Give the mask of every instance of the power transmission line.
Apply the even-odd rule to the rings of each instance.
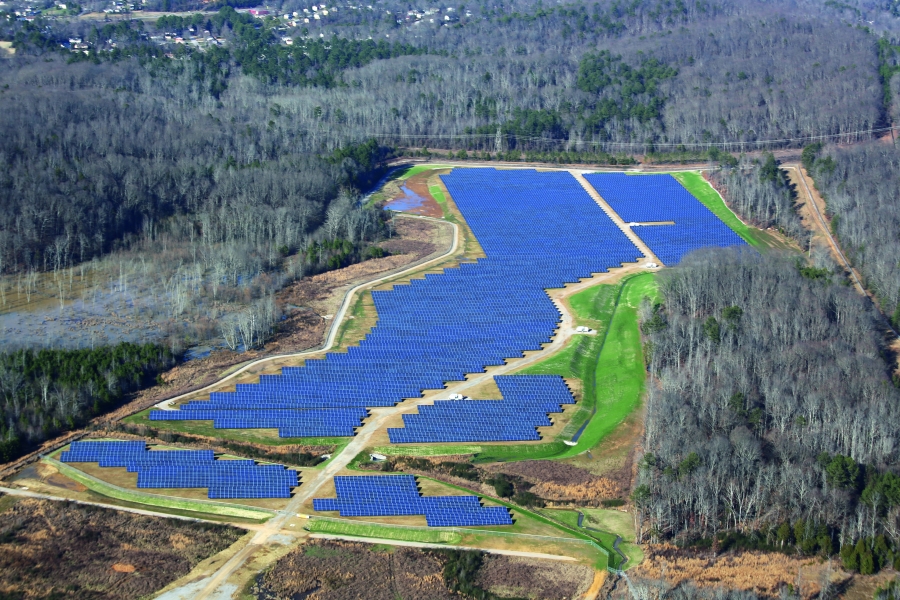
[[[501,136],[499,131],[495,134],[380,134],[382,133],[366,134],[362,137],[398,140],[418,140],[427,142],[433,140],[456,140],[493,142],[495,148],[503,136],[508,141],[526,142],[548,144],[585,146],[622,149],[649,148],[707,149],[716,148],[742,150],[749,147],[779,146],[801,142],[809,143],[834,139],[850,141],[857,141],[863,137],[869,137],[879,134],[891,133],[900,130],[900,126],[890,126],[849,132],[763,140],[755,140],[710,142],[625,142],[572,140],[507,134]]]

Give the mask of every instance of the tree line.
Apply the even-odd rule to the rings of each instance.
[[[900,328],[900,265],[897,260],[900,251],[898,199],[900,195],[900,152],[895,145],[886,143],[872,143],[849,148],[824,148],[820,145],[809,146],[804,152],[804,165],[812,176],[826,203],[832,230],[848,258],[863,276],[865,286],[875,293],[883,311],[891,320],[895,328]]]
[[[170,368],[176,359],[166,348],[152,344],[141,345],[123,343],[118,345],[82,350],[23,350],[0,354],[0,391],[3,401],[0,425],[0,463],[8,462],[32,450],[42,442],[58,434],[83,426],[89,419],[117,407],[128,393],[154,382],[158,374]]]
[[[737,213],[761,229],[776,227],[788,236],[804,245],[810,236],[803,226],[796,211],[797,192],[789,181],[786,172],[779,167],[773,155],[769,153],[764,156],[763,160],[744,158],[732,165],[725,164],[725,168],[711,173],[710,179],[719,190],[725,193],[731,205]]]
[[[893,563],[900,555],[900,500],[895,489],[899,449],[893,425],[900,416],[900,392],[893,384],[879,344],[878,315],[869,302],[824,269],[809,268],[790,255],[699,251],[659,275],[663,304],[641,308],[649,370],[655,384],[649,386],[644,447],[634,499],[640,511],[641,539],[690,541],[730,530],[753,533],[771,544],[788,543],[803,553],[830,555],[840,551],[846,567],[860,569]]]

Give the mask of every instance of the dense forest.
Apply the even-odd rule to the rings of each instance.
[[[825,199],[833,230],[848,258],[863,276],[866,287],[875,293],[883,311],[891,320],[895,328],[900,328],[900,265],[897,258],[900,254],[900,211],[897,206],[900,196],[900,151],[891,143],[872,143],[850,148],[831,148],[823,152],[815,145],[806,152],[807,168]]]
[[[895,424],[900,416],[900,393],[892,383],[879,344],[878,315],[873,306],[826,269],[807,265],[795,257],[747,252],[700,252],[659,275],[664,304],[642,308],[650,371],[655,383],[649,387],[644,448],[635,500],[650,527],[642,532],[643,539],[688,541],[710,537],[727,529],[752,532],[750,547],[781,549],[828,556],[840,551],[845,567],[870,573],[900,560],[900,478],[896,474],[898,451]]]
[[[153,382],[159,373],[173,366],[174,358],[167,349],[153,344],[139,345],[124,343],[116,346],[72,351],[58,350],[22,351],[0,354],[0,391],[3,401],[0,423],[0,463],[4,463],[32,449],[50,437],[83,425],[91,418],[115,408],[129,392]]]
[[[715,187],[725,194],[734,210],[743,218],[759,228],[775,227],[793,239],[803,244],[810,236],[803,226],[796,211],[796,191],[792,187],[784,170],[779,168],[772,154],[766,154],[763,160],[742,158],[740,162],[733,165],[725,165],[723,169],[711,173],[710,178]]]
[[[745,2],[683,4],[649,1],[624,5],[597,2],[550,8],[528,2],[443,13],[446,22],[407,24],[407,6],[389,2],[377,11],[339,7],[325,20],[289,27],[279,18],[258,19],[229,7],[201,15],[99,24],[84,20],[8,21],[0,26],[0,37],[12,40],[18,54],[0,65],[1,126],[9,134],[0,139],[0,198],[8,208],[0,218],[0,273],[62,269],[142,242],[190,245],[192,270],[241,273],[243,279],[284,270],[283,256],[326,238],[326,220],[339,221],[342,240],[370,242],[380,235],[379,220],[345,199],[372,184],[393,146],[479,151],[479,156],[578,151],[636,154],[725,143],[734,151],[754,149],[757,141],[843,134],[853,141],[859,131],[885,125],[891,102],[884,79],[891,76],[894,57],[869,29],[841,24],[845,11],[827,7],[811,18],[801,2],[778,7]],[[769,182],[765,221],[784,217],[777,182]],[[221,41],[207,46],[167,43],[162,37],[195,34]],[[72,39],[84,40],[88,48],[73,54],[67,47]],[[212,256],[235,256],[216,266]]]

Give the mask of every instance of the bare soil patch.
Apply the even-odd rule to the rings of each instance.
[[[476,585],[502,597],[527,598],[531,600],[552,600],[581,598],[591,586],[594,579],[594,570],[584,565],[551,561],[543,561],[531,558],[500,555],[487,555],[478,573]]]
[[[58,487],[72,491],[79,492],[83,492],[87,491],[87,487],[58,473],[55,473],[45,478],[44,482],[55,487]]]
[[[274,568],[261,577],[252,592],[260,599],[289,598],[305,598],[309,600],[354,600],[364,598],[368,600],[449,600],[459,597],[447,590],[442,577],[443,561],[434,554],[411,548],[398,547],[387,551],[373,551],[371,546],[354,543],[325,540],[316,540],[298,548],[277,562]]]
[[[411,177],[404,182],[398,183],[398,189],[391,199],[384,203],[383,208],[390,209],[418,215],[441,218],[444,212],[429,192],[428,179],[432,174],[431,172],[424,172]]]
[[[204,524],[136,515],[96,507],[32,499],[20,499],[16,504],[0,514],[0,592],[10,597],[32,598],[57,597],[119,600],[146,596],[189,572],[200,561],[223,550],[239,539],[245,532],[228,526]]]

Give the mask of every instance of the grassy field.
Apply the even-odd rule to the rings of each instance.
[[[694,171],[673,173],[674,177],[690,192],[727,225],[749,244],[758,250],[783,249],[788,247],[777,238],[763,231],[744,224],[726,204],[716,190],[704,179],[700,173]]]
[[[576,324],[590,327],[598,332],[595,336],[577,336],[566,348],[541,362],[524,369],[519,373],[534,375],[560,375],[582,380],[583,396],[578,410],[557,440],[543,444],[485,446],[475,458],[475,462],[491,462],[548,458],[567,458],[591,449],[620,424],[640,403],[646,376],[637,319],[637,307],[644,296],[654,297],[657,292],[653,273],[644,273],[624,280],[616,285],[601,285],[587,289],[571,297],[569,301]],[[591,419],[575,446],[567,446],[561,439],[570,439],[589,417]],[[598,412],[591,418],[595,405]]]
[[[630,568],[641,563],[644,558],[644,553],[640,545],[634,543],[635,535],[633,515],[616,510],[604,509],[581,509],[585,515],[584,526],[593,527],[614,533],[621,537],[620,550],[629,557],[628,566]]]
[[[581,508],[580,512],[584,514],[581,531],[595,538],[604,546],[612,549],[616,536],[621,537],[620,549],[628,558],[627,568],[631,568],[643,562],[644,555],[640,546],[631,542],[635,537],[633,522],[633,518],[630,514],[615,510]],[[542,513],[578,529],[578,511],[565,509],[544,509]]]
[[[655,275],[650,272],[629,278],[624,282],[616,308],[609,325],[598,360],[595,364],[592,383],[590,373],[585,383],[585,398],[589,397],[588,389],[592,386],[596,412],[582,433],[574,447],[567,447],[559,458],[574,456],[592,448],[611,432],[634,410],[639,406],[644,390],[646,376],[637,317],[637,308],[645,295],[655,299],[657,295]]]
[[[446,199],[445,195],[442,189],[438,186],[429,186],[429,191],[436,202],[440,204],[446,204]]]
[[[45,462],[49,463],[65,476],[83,485],[92,491],[103,496],[120,500],[152,510],[158,508],[172,509],[185,512],[202,519],[206,514],[243,519],[261,523],[273,515],[273,511],[263,510],[222,503],[197,501],[188,499],[168,497],[128,490],[112,485],[89,476],[75,468],[50,458],[44,458]]]
[[[375,523],[355,521],[341,521],[311,517],[308,526],[309,531],[317,533],[362,537],[437,544],[459,544],[462,540],[462,535],[456,531],[433,528],[400,527]]]
[[[447,165],[441,165],[425,164],[423,165],[414,165],[399,173],[396,179],[405,180],[415,175],[423,172],[432,170],[453,168]]]

